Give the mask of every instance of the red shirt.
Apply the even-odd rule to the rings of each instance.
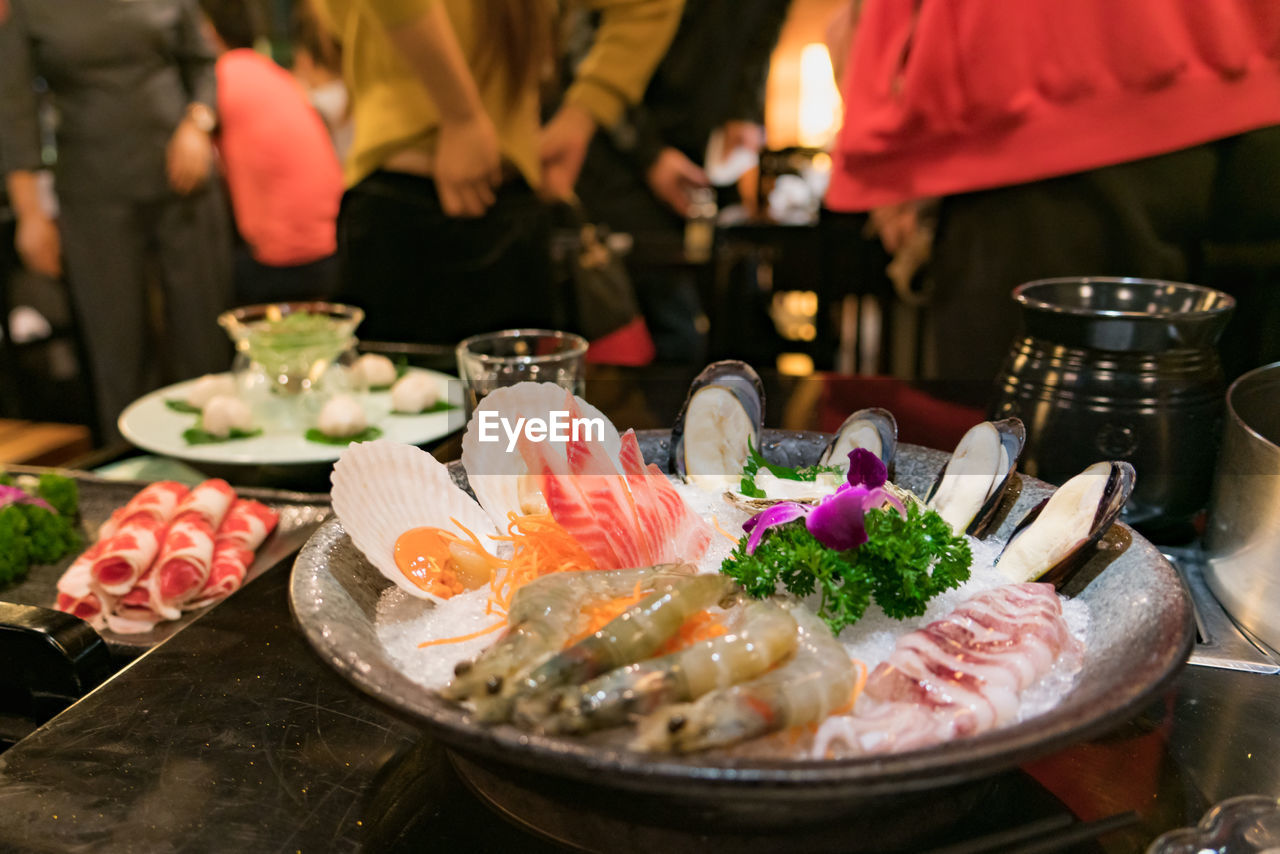
[[[1027,182],[1150,157],[1280,123],[1280,3],[1275,0],[876,0],[864,4],[842,82],[846,118],[835,151],[836,166],[826,204],[837,211],[861,211],[914,198],[948,195]]]
[[[271,60],[249,49],[236,49],[221,55],[216,64],[219,123],[218,146],[229,188],[237,226],[258,262],[273,266],[296,266],[331,256],[336,250],[336,220],[343,187],[341,169],[326,127],[293,77]]]

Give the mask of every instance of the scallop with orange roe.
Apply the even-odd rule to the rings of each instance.
[[[490,538],[498,532],[483,509],[454,483],[448,469],[431,455],[414,446],[385,440],[349,445],[333,468],[332,506],[353,543],[384,576],[411,595],[440,602],[469,585],[478,564],[496,559],[498,545]],[[432,574],[421,567],[404,569],[396,559],[397,543],[404,534],[422,528],[440,529],[444,535],[435,546],[429,544],[417,557],[434,556],[437,565],[449,571]]]

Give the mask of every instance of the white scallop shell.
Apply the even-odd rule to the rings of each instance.
[[[489,432],[489,436],[497,435],[499,441],[481,441],[479,424],[481,412],[496,411],[513,426],[520,417],[549,419],[551,411],[565,411],[567,390],[552,383],[524,382],[494,390],[483,399],[473,412],[462,441],[461,459],[468,476],[468,481],[480,504],[499,528],[506,530],[509,512],[521,513],[520,476],[529,473],[519,450],[508,450],[508,438],[501,428]],[[583,418],[600,419],[604,425],[604,446],[616,465],[622,442],[617,429],[601,411],[581,398],[574,396]]]
[[[439,602],[444,600],[417,587],[402,574],[394,560],[394,543],[406,531],[419,527],[437,527],[466,536],[451,519],[473,532],[490,552],[496,554],[497,546],[488,536],[497,532],[480,506],[454,483],[445,465],[426,452],[414,446],[381,439],[349,446],[335,464],[331,477],[333,507],[353,543],[381,573],[410,595]]]

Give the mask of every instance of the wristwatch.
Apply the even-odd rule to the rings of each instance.
[[[186,115],[197,129],[207,134],[211,134],[217,126],[217,120],[215,112],[205,104],[198,102],[194,102],[187,107]]]

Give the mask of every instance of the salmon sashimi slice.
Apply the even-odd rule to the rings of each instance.
[[[553,517],[584,548],[599,568],[621,568],[625,562],[615,549],[614,541],[625,536],[626,531],[606,530],[611,522],[598,516],[596,507],[583,495],[578,479],[569,474],[567,460],[547,451],[545,444],[530,442],[522,438],[517,446],[524,458],[530,474],[539,477],[543,497]]]
[[[584,548],[602,570],[700,559],[711,540],[711,527],[687,506],[683,499],[656,466],[645,466],[632,430],[622,437],[621,468],[599,443],[569,439],[564,459],[546,450],[546,445],[522,438],[518,444],[530,471],[540,473],[543,496],[552,515]]]

